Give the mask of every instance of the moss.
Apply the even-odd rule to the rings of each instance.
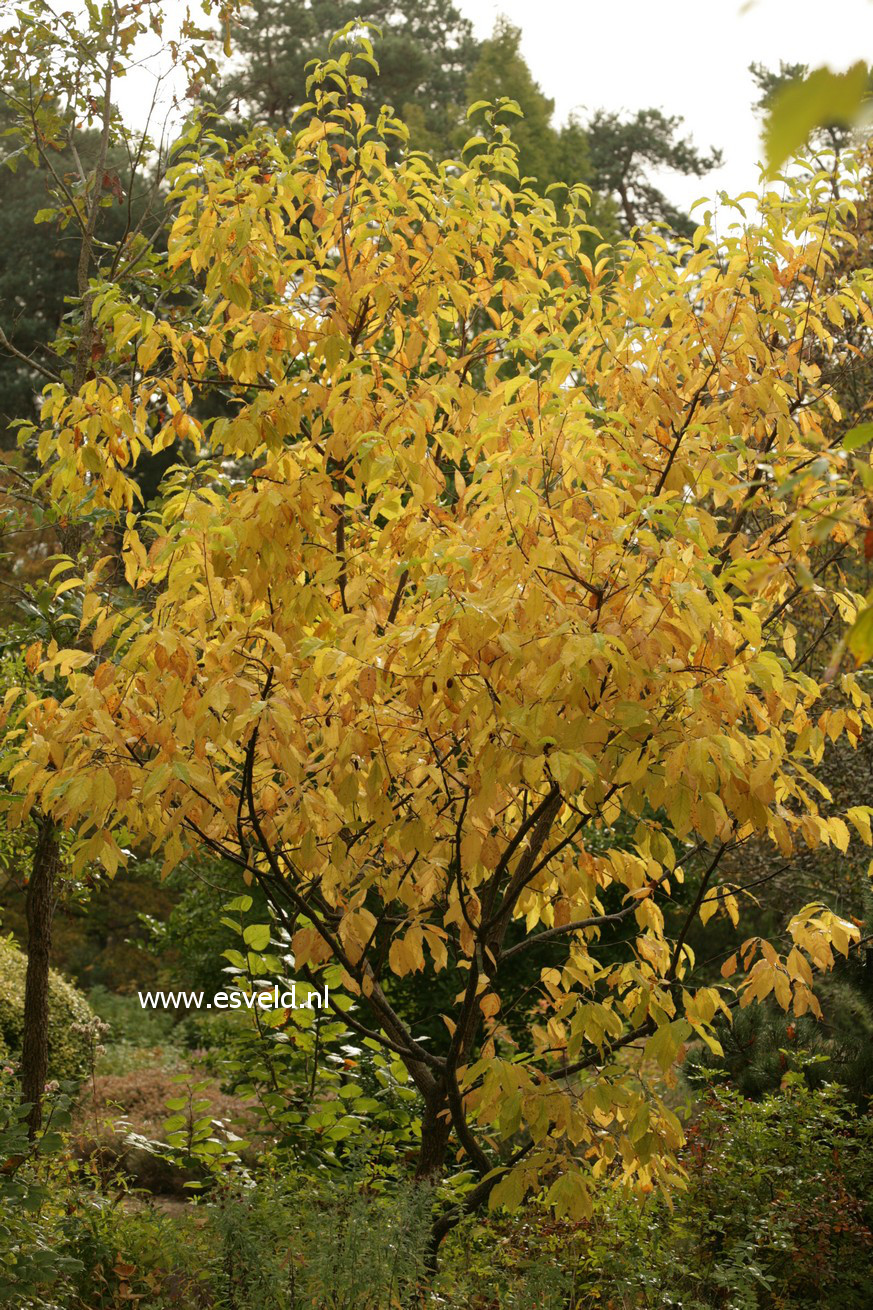
[[[87,1061],[86,1037],[73,1031],[73,1025],[86,1023],[94,1016],[84,997],[56,971],[51,970],[49,986],[49,1020],[48,1039],[50,1076],[60,1079],[77,1079],[84,1073]],[[24,1023],[24,996],[27,959],[25,955],[9,940],[0,940],[0,1054],[6,1054],[14,1059],[20,1058]]]

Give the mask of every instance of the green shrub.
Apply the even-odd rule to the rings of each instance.
[[[110,1025],[111,1030],[109,1040],[114,1044],[126,1043],[133,1046],[150,1048],[171,1042],[176,1024],[176,1015],[171,1012],[142,1007],[139,997],[114,993],[100,984],[87,990],[87,1000],[93,1011]]]
[[[75,1025],[86,1025],[94,1016],[85,998],[57,972],[52,969],[49,984],[49,1024],[48,1028],[49,1072],[52,1077],[63,1080],[80,1078],[86,1069],[88,1044],[86,1036],[73,1030]],[[9,939],[0,939],[0,1052],[13,1059],[20,1059],[24,1022],[24,998],[27,958]]]
[[[446,1306],[467,1305],[471,1310],[536,1306],[541,1310],[585,1310],[604,1307],[697,1310],[867,1310],[873,1278],[873,1216],[869,1188],[873,1170],[873,1119],[861,1115],[845,1092],[834,1086],[811,1088],[801,1073],[789,1070],[782,1090],[751,1101],[724,1085],[713,1085],[696,1108],[682,1162],[687,1174],[687,1189],[674,1193],[672,1206],[655,1191],[641,1203],[607,1185],[597,1189],[593,1217],[575,1223],[555,1220],[535,1201],[519,1216],[478,1216],[453,1233],[445,1248],[440,1290]]]

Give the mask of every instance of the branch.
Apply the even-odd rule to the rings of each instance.
[[[655,1029],[654,1020],[647,1019],[644,1023],[610,1044],[605,1052],[599,1050],[584,1058],[562,1068],[551,1072],[546,1075],[550,1080],[555,1081],[561,1078],[570,1076],[596,1065],[604,1065],[616,1051],[649,1034]]]
[[[447,1076],[446,1091],[452,1122],[458,1139],[469,1157],[484,1176],[492,1170],[492,1165],[484,1151],[477,1142],[468,1125],[454,1067],[450,1068]]]
[[[396,619],[405,587],[409,577],[409,570],[405,567],[400,575],[397,586],[386,621],[385,627],[391,626]]]
[[[462,1205],[455,1207],[435,1222],[432,1234],[434,1244],[437,1248],[447,1234],[458,1224],[464,1215],[474,1213],[484,1204],[499,1181],[533,1149],[534,1142],[530,1141],[516,1151],[506,1164],[494,1169],[467,1194]]]
[[[61,382],[61,377],[40,363],[16,348],[9,340],[1,327],[0,330],[0,344],[6,351],[19,359],[53,382]]]
[[[711,877],[715,872],[724,854],[731,846],[732,842],[723,842],[716,853],[701,879],[697,894],[687,917],[683,924],[676,941],[672,958],[663,980],[668,981],[675,978],[683,946],[695,917],[705,897]]]
[[[501,954],[500,961],[502,963],[530,947],[566,934],[594,927],[600,927],[613,922],[620,922],[635,911],[639,902],[637,901],[615,913],[591,917],[574,921],[558,927],[551,928],[525,939]]]
[[[517,848],[526,831],[531,831],[528,843],[497,910],[491,913],[483,931],[490,936],[496,928],[501,937],[518,896],[533,875],[536,859],[547,838],[553,822],[564,801],[558,785],[554,782],[547,796],[532,812],[504,853],[492,881],[495,892],[499,874],[507,868],[512,850]]]

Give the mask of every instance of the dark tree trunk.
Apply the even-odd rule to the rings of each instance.
[[[442,1096],[436,1096],[426,1101],[422,1122],[421,1139],[415,1176],[417,1181],[428,1182],[438,1182],[442,1178],[451,1130],[451,1125],[446,1097]]]
[[[33,1139],[42,1124],[42,1101],[47,1073],[48,1052],[49,977],[52,923],[55,899],[55,885],[59,862],[59,846],[57,830],[51,819],[44,817],[40,822],[26,898],[26,913],[28,930],[22,1058],[22,1099],[31,1106],[27,1119],[29,1135]]]

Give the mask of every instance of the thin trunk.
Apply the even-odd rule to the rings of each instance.
[[[22,1052],[22,1098],[31,1105],[27,1120],[30,1138],[36,1137],[42,1122],[42,1101],[48,1065],[49,977],[52,926],[55,898],[55,885],[59,862],[59,845],[57,829],[49,817],[45,816],[40,823],[26,896],[27,938],[27,963],[24,1004],[24,1028]]]

